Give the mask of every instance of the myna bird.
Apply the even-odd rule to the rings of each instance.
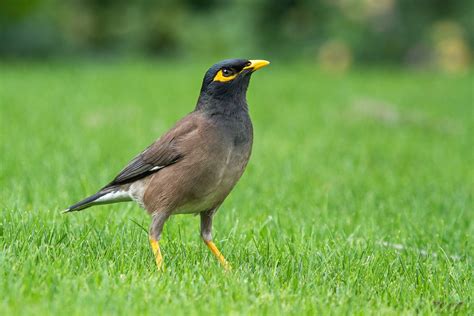
[[[252,73],[270,63],[264,60],[230,59],[219,62],[211,67],[205,74],[195,110],[176,123],[176,125],[137,156],[107,185],[93,195],[69,207],[66,212],[79,211],[94,205],[131,201],[136,201],[150,213],[152,218],[149,234],[150,243],[158,268],[162,269],[163,263],[159,242],[164,224],[172,214],[200,214],[201,224],[201,237],[212,252],[226,269],[231,268],[212,240],[212,220],[219,207],[242,175],[250,157],[253,139],[253,129],[246,99],[246,93]]]

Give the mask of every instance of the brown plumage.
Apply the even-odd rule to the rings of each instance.
[[[162,257],[158,243],[165,222],[172,214],[189,213],[199,213],[201,217],[201,235],[203,239],[225,268],[230,267],[212,241],[212,217],[242,175],[250,157],[253,138],[253,130],[245,97],[251,74],[256,70],[268,64],[267,61],[234,59],[220,62],[209,69],[204,78],[196,109],[181,120],[170,130],[135,158],[117,175],[113,181],[95,194],[68,208],[68,212],[81,210],[94,205],[135,200],[152,215],[152,223],[150,229],[150,241],[158,267],[162,268]]]

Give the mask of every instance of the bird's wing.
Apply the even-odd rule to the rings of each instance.
[[[180,151],[179,144],[180,139],[181,139],[194,131],[197,127],[197,125],[191,114],[180,121],[174,127],[132,160],[129,163],[115,178],[107,187],[129,183],[147,176],[177,162],[182,159],[184,154]]]

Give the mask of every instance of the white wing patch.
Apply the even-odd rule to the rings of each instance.
[[[164,167],[162,166],[154,166],[154,167],[149,170],[151,171],[155,171],[160,169]]]

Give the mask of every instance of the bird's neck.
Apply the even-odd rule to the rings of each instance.
[[[248,113],[248,106],[246,100],[245,94],[240,93],[238,94],[232,94],[212,95],[205,93],[201,93],[196,106],[196,111],[201,111],[211,116],[219,115],[220,116],[233,116],[244,113]]]

